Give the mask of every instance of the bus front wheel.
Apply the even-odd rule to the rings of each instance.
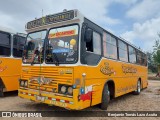
[[[139,95],[141,91],[141,82],[142,81],[138,80],[137,85],[137,89],[133,92],[135,95]]]
[[[110,93],[109,88],[107,83],[104,87],[102,95],[102,101],[100,107],[102,110],[106,110],[108,106],[110,99]]]
[[[3,97],[4,96],[3,87],[0,87],[0,97]]]

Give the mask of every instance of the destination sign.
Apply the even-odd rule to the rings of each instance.
[[[49,37],[47,38],[56,38],[60,37],[69,36],[75,35],[75,32],[77,31],[73,30],[68,30],[70,31],[66,31],[54,33],[49,34]]]
[[[50,24],[63,21],[70,20],[74,18],[74,11],[72,10],[70,11],[69,11],[57,14],[51,15],[46,16],[38,19],[36,19],[30,22],[28,22],[26,27],[28,28],[26,29],[29,29],[41,26]]]

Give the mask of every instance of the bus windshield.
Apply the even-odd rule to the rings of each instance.
[[[32,63],[30,64],[37,63],[42,63],[43,61],[43,56],[42,52],[43,54],[43,49],[44,41],[47,31],[45,30],[41,31],[38,31],[33,33],[29,33],[27,37],[27,40],[26,45],[23,52],[23,62],[26,63]]]
[[[78,25],[72,25],[70,26],[61,27],[57,28],[54,28],[49,31],[47,47],[46,54],[46,63],[50,64],[51,63],[57,64],[62,63],[62,64],[69,63],[73,63],[77,62],[78,56],[78,38]]]

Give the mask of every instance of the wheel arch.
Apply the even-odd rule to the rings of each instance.
[[[108,86],[110,93],[110,97],[111,99],[115,98],[115,82],[111,79],[108,80],[104,83],[103,90],[106,84],[108,84]]]

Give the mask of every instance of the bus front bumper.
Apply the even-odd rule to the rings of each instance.
[[[22,88],[18,89],[18,96],[22,98],[28,99],[32,101],[43,103],[45,103],[51,106],[53,105],[56,106],[62,107],[68,109],[78,110],[83,109],[82,106],[82,102],[78,100],[78,98],[79,90],[77,89],[73,89],[73,97],[69,98],[71,97],[61,96],[57,94],[46,92],[42,92],[38,90],[34,90],[28,89],[30,90],[24,89],[20,89]]]

